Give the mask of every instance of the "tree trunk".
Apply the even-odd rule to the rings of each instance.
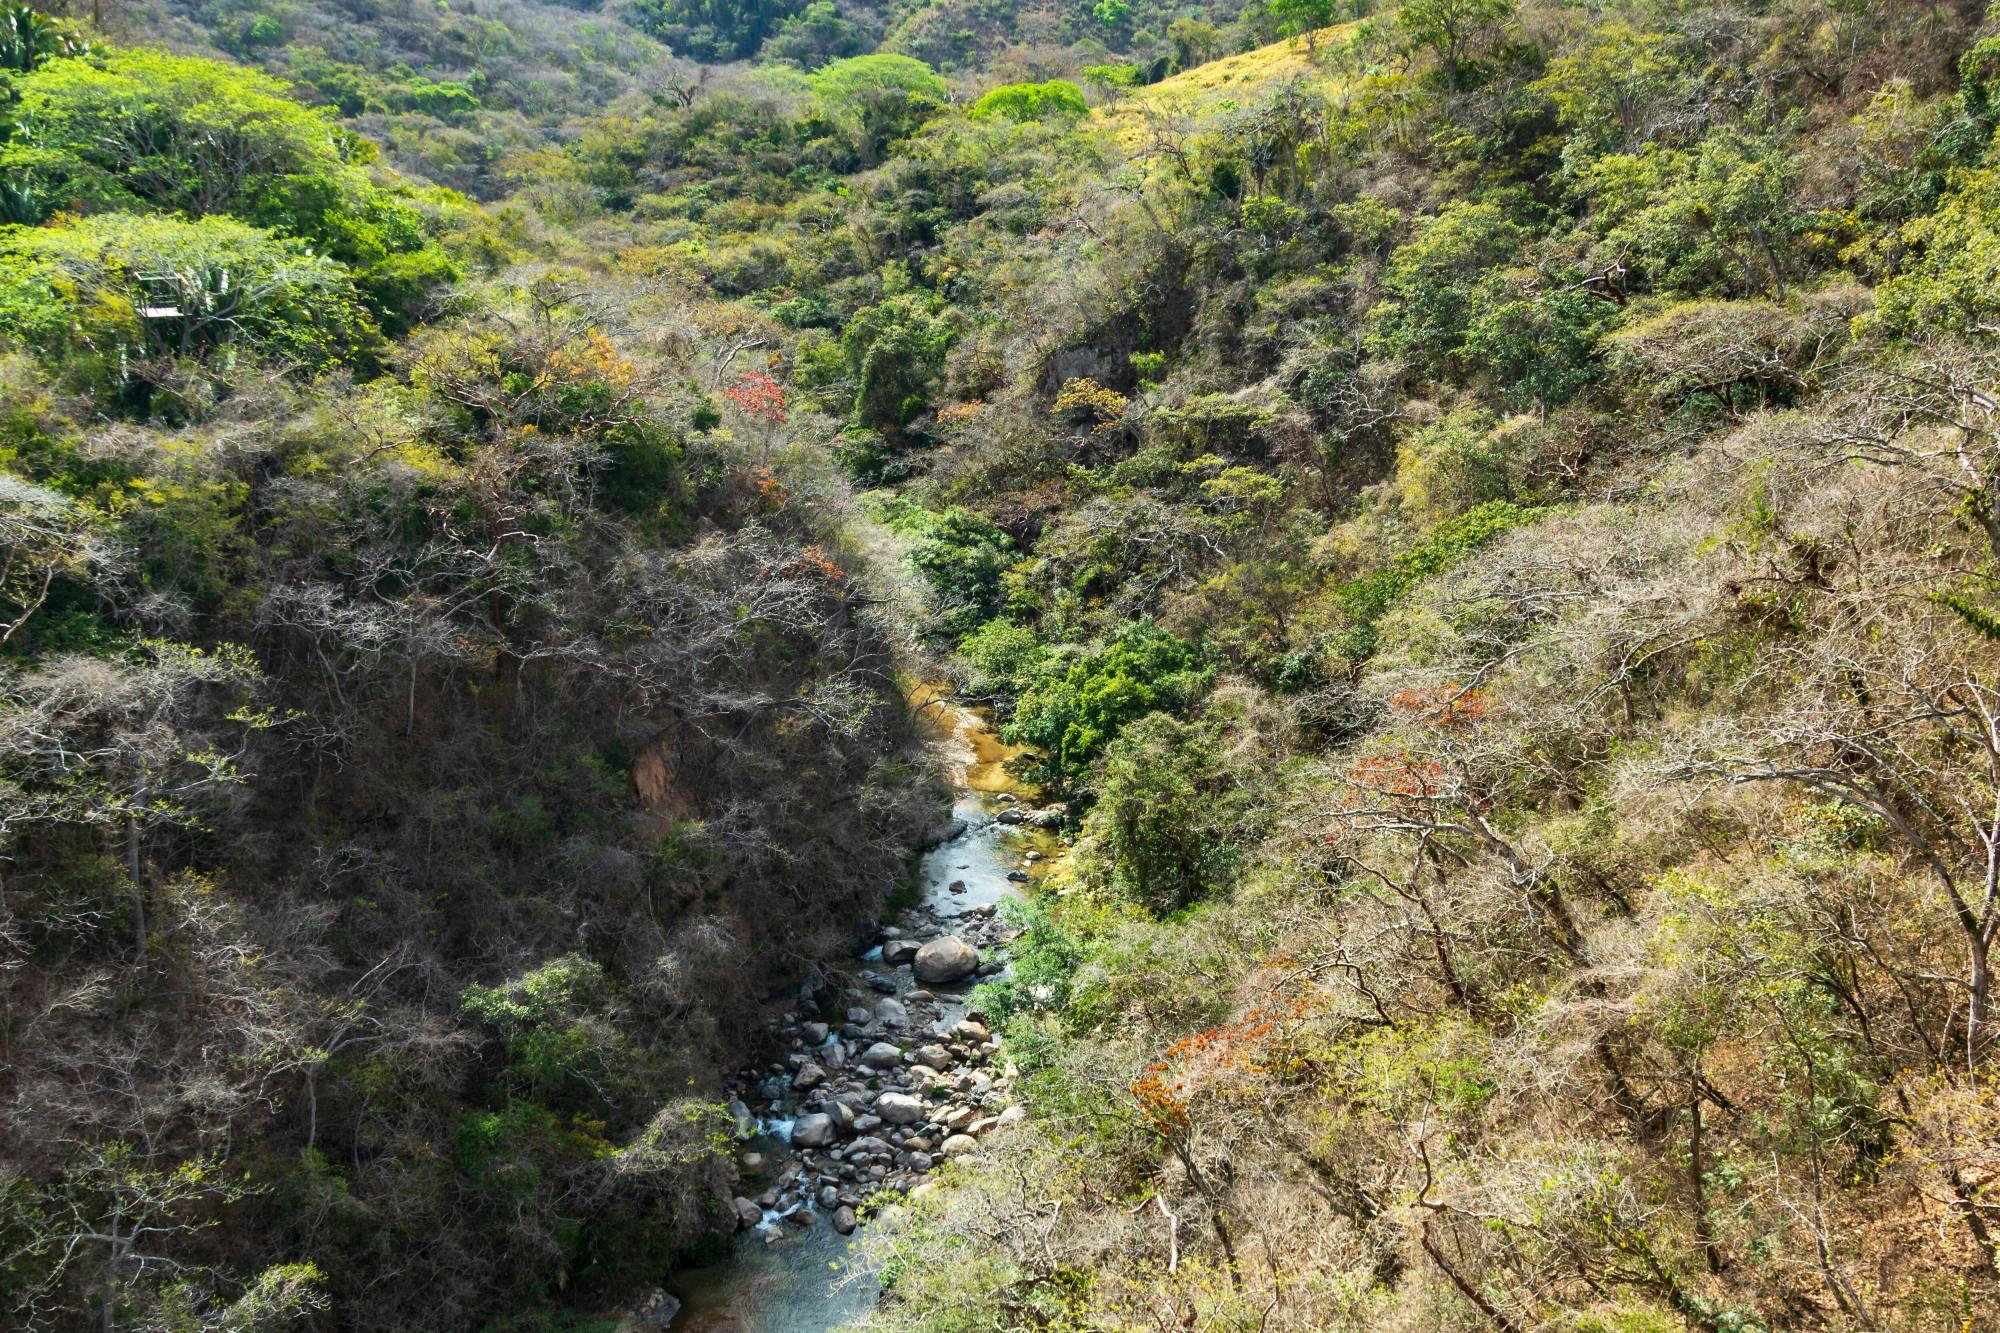
[[[1721,1253],[1712,1232],[1706,1206],[1703,1107],[1703,1095],[1697,1065],[1691,1069],[1688,1108],[1690,1120],[1689,1149],[1689,1180],[1695,1237],[1711,1274],[1720,1274],[1723,1266]]]
[[[1970,960],[1968,982],[1969,991],[1966,1040],[1967,1063],[1969,1068],[1977,1066],[1979,1048],[1984,1039],[1990,1006],[1990,947],[1982,931],[1968,931]]]
[[[142,965],[147,955],[147,923],[144,886],[141,874],[141,833],[138,819],[136,813],[127,816],[125,834],[125,853],[132,898],[132,916],[136,954]],[[143,803],[145,792],[143,787],[136,794],[136,802]]]

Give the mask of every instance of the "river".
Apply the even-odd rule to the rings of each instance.
[[[987,921],[994,906],[1024,887],[1012,874],[1038,879],[1060,863],[1065,851],[1055,834],[1026,824],[1002,822],[1008,811],[1030,808],[1036,794],[1021,779],[1029,752],[1003,743],[983,714],[952,700],[941,687],[926,685],[911,695],[954,790],[952,814],[959,832],[926,853],[919,868],[921,897],[904,922],[921,922],[925,935],[934,920],[946,933]],[[678,1333],[825,1333],[867,1312],[879,1292],[874,1275],[858,1264],[856,1237],[841,1236],[817,1208],[810,1226],[785,1221],[768,1211],[759,1226],[739,1232],[721,1262],[677,1273],[667,1288],[683,1305],[671,1328]],[[741,1146],[766,1158],[765,1181],[793,1159],[784,1135],[786,1110],[766,1111],[759,1136]],[[964,985],[934,987],[941,1029],[963,1016]],[[913,988],[907,967],[878,971],[896,973],[899,997]],[[855,961],[858,968],[881,968],[879,945]]]

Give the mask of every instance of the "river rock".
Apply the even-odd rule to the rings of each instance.
[[[794,1122],[790,1136],[792,1146],[801,1148],[814,1147],[824,1147],[834,1142],[836,1136],[834,1122],[830,1116],[818,1112],[799,1116]]]
[[[850,1207],[843,1205],[836,1210],[832,1219],[832,1225],[837,1232],[842,1235],[852,1234],[858,1226],[858,1220],[854,1210]]]
[[[946,1139],[942,1145],[941,1152],[948,1159],[959,1157],[977,1151],[979,1142],[968,1134],[954,1134]]]
[[[618,1333],[656,1333],[670,1328],[681,1309],[681,1301],[663,1290],[656,1289],[635,1309],[618,1323]]]
[[[901,1001],[889,996],[877,1002],[874,1013],[876,1022],[886,1027],[903,1027],[908,1025],[909,1017],[907,1008]]]
[[[746,1139],[753,1137],[756,1131],[756,1121],[746,1105],[740,1100],[732,1100],[728,1105],[728,1111],[734,1123],[734,1131],[737,1138]]]
[[[1006,1128],[1025,1122],[1029,1115],[1024,1107],[1017,1104],[1004,1109],[996,1118],[996,1128]]]
[[[884,1122],[891,1125],[907,1125],[919,1123],[924,1119],[924,1105],[920,1098],[910,1094],[886,1091],[877,1098],[874,1107],[875,1113]]]
[[[808,1091],[819,1086],[826,1081],[827,1073],[820,1065],[807,1061],[793,1076],[792,1085],[795,1090],[802,1092]]]
[[[980,965],[980,955],[971,945],[954,935],[946,935],[929,941],[918,951],[913,963],[913,972],[918,981],[928,984],[943,984],[957,981],[968,975]]]
[[[933,1043],[919,1047],[914,1053],[914,1058],[917,1064],[934,1070],[943,1071],[953,1064],[952,1054],[943,1046]]]
[[[879,1041],[869,1046],[860,1056],[860,1063],[874,1069],[880,1070],[893,1068],[902,1064],[902,1051],[891,1043]]]
[[[990,1030],[983,1024],[968,1018],[960,1021],[951,1028],[949,1035],[969,1042],[983,1043],[989,1040],[991,1035]]]
[[[806,1044],[810,1047],[818,1047],[827,1040],[830,1030],[827,1024],[820,1022],[808,1022],[801,1027],[801,1035]]]
[[[882,960],[886,965],[897,966],[909,963],[916,957],[921,947],[915,940],[897,939],[886,942],[883,946]]]
[[[757,1225],[762,1220],[762,1209],[755,1201],[744,1197],[736,1197],[732,1203],[740,1229]]]

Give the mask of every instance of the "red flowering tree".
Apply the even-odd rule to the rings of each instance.
[[[769,426],[783,425],[788,419],[788,397],[782,385],[766,373],[752,371],[739,375],[723,392],[723,396],[736,411],[751,419]]]

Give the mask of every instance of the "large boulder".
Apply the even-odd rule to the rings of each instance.
[[[859,1057],[862,1064],[870,1068],[880,1070],[894,1068],[902,1063],[902,1051],[891,1043],[878,1041],[869,1046]]]
[[[921,1099],[913,1095],[891,1091],[882,1093],[875,1102],[874,1111],[885,1123],[892,1125],[906,1125],[920,1123],[925,1117],[924,1104]]]
[[[969,975],[980,966],[980,956],[975,948],[957,936],[947,935],[928,941],[917,953],[913,962],[913,974],[918,981],[927,984],[941,984],[955,982]]]
[[[824,1147],[834,1142],[836,1135],[835,1125],[831,1117],[820,1113],[800,1115],[793,1123],[790,1136],[791,1146],[800,1148]]]

